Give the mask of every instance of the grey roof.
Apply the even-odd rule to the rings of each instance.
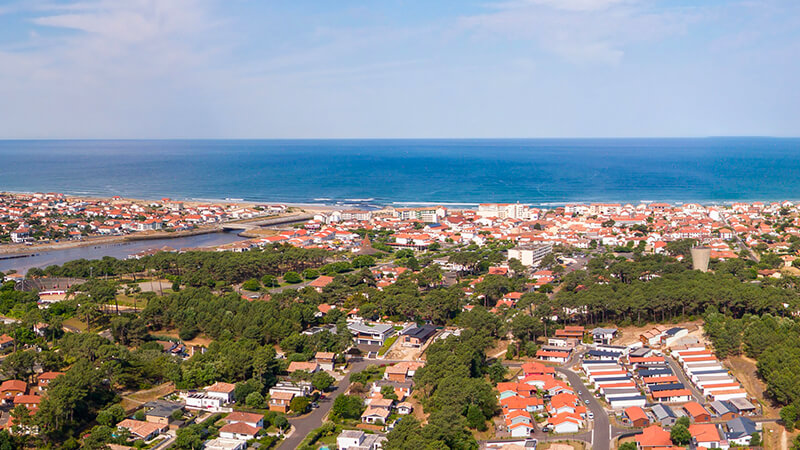
[[[405,330],[401,334],[406,336],[415,337],[421,340],[425,340],[437,332],[437,328],[430,325],[422,325],[424,326],[410,328]]]
[[[360,333],[371,334],[383,334],[393,329],[392,325],[386,324],[374,324],[370,325],[362,322],[348,324],[348,328],[352,331]]]
[[[756,409],[754,405],[748,400],[743,398],[736,398],[729,400],[729,403],[740,412],[743,411],[751,411]]]
[[[652,406],[651,410],[656,417],[658,421],[668,417],[672,418],[676,418],[676,416],[672,409],[668,406],[660,403]]]
[[[633,400],[646,400],[646,397],[642,396],[643,395],[640,395],[636,396],[616,397],[608,399],[609,403],[613,403],[618,402]]]
[[[685,386],[681,383],[670,383],[668,384],[652,384],[647,386],[651,392],[666,391],[671,390],[684,389]]]
[[[642,347],[633,350],[629,352],[629,356],[634,357],[643,357],[647,355],[647,354],[651,352],[651,349],[647,347]]]
[[[668,368],[664,369],[650,369],[640,370],[638,373],[640,377],[646,377],[658,375],[672,375],[673,373],[671,369]]]
[[[589,350],[586,354],[593,357],[618,357],[622,355],[622,352],[616,352],[600,350]]]
[[[591,331],[592,335],[599,334],[612,334],[617,332],[617,328],[596,328]]]
[[[716,415],[720,416],[729,413],[735,412],[733,405],[726,401],[712,401],[709,405]]]
[[[157,400],[155,401],[149,402],[144,405],[146,408],[150,408],[146,413],[147,415],[159,417],[170,417],[174,411],[182,409],[183,405],[162,400]]]
[[[752,435],[757,431],[755,423],[750,419],[743,417],[737,417],[727,422],[726,425],[728,429],[727,437],[734,439]]]
[[[340,434],[339,436],[341,437],[359,439],[364,435],[366,434],[365,432],[357,430],[343,430]]]

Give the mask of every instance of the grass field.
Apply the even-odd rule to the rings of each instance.
[[[385,354],[398,338],[397,334],[396,336],[389,337],[384,343],[379,350],[378,353],[379,356],[383,356]]]

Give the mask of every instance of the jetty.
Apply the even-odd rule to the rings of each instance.
[[[252,230],[258,228],[268,227],[298,223],[307,221],[315,217],[311,214],[304,213],[302,214],[298,214],[280,217],[276,217],[244,222],[229,222],[222,224],[222,229],[225,231],[232,231],[236,230],[245,231]]]

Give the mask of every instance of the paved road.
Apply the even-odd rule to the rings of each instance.
[[[684,372],[676,360],[669,356],[665,355],[664,357],[667,362],[679,380],[686,388],[690,390],[693,396],[698,403],[702,404],[706,403],[705,402],[704,396],[686,376]]]
[[[598,450],[609,450],[611,435],[611,430],[609,418],[604,408],[594,396],[590,393],[577,374],[571,370],[566,368],[559,367],[555,370],[565,375],[576,392],[576,394],[582,402],[589,400],[588,408],[594,414],[594,425],[591,437],[591,448]]]
[[[734,232],[734,237],[739,245],[740,249],[745,249],[750,255],[752,260],[756,262],[760,262],[760,259],[756,253],[747,245],[744,243],[738,234]],[[733,228],[728,224],[727,218],[725,214],[721,214],[721,218],[726,227],[730,228],[733,232]]]
[[[350,384],[350,373],[362,371],[369,364],[374,363],[374,361],[367,360],[351,363],[351,369],[341,381],[336,385],[336,389],[330,392],[326,393],[326,398],[319,401],[319,408],[315,409],[310,413],[298,418],[289,419],[289,421],[295,429],[291,436],[283,441],[278,448],[291,449],[297,448],[305,437],[313,430],[321,426],[325,417],[332,407],[335,398],[347,390]]]
[[[326,398],[319,401],[319,408],[315,409],[310,413],[298,418],[292,418],[288,421],[296,428],[290,437],[284,440],[279,447],[282,449],[292,449],[297,448],[304,438],[312,431],[321,426],[325,417],[332,407],[335,398],[345,392],[348,388],[350,384],[350,374],[364,370],[369,364],[390,364],[402,361],[399,360],[391,360],[365,359],[354,362],[350,361],[350,369],[343,379],[336,385],[336,389],[330,392],[326,393]]]

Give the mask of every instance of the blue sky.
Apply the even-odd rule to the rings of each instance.
[[[793,0],[498,0],[334,0],[307,1],[183,0],[4,0],[0,2],[0,138],[150,138],[547,137],[690,136],[743,135],[800,136],[800,2]]]

